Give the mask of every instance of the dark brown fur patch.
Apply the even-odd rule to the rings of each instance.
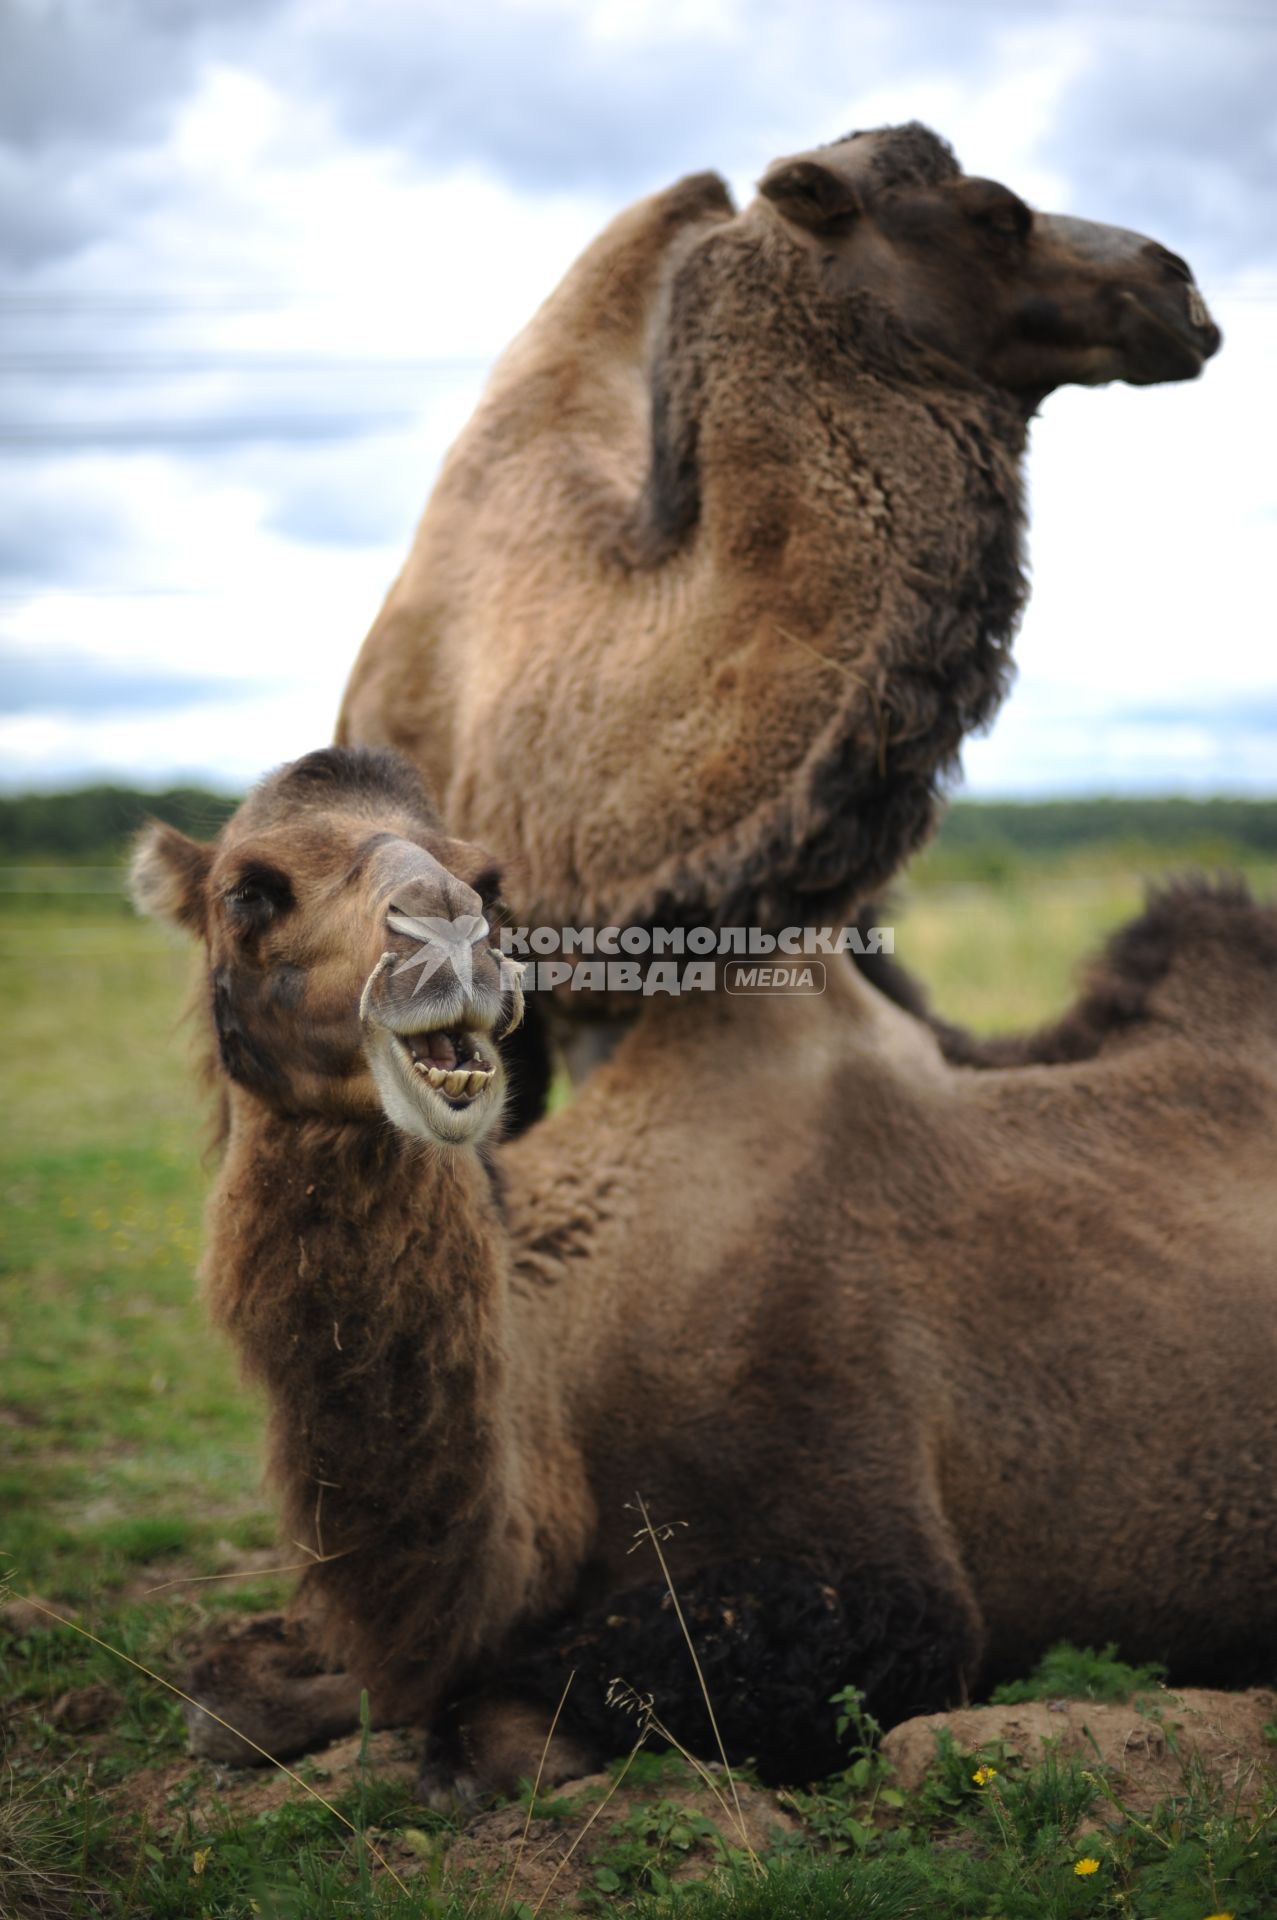
[[[885,1724],[957,1701],[973,1652],[961,1633],[962,1611],[895,1568],[889,1575],[870,1573],[844,1590],[813,1568],[767,1560],[740,1560],[679,1579],[678,1594],[729,1761],[754,1763],[765,1782],[797,1784],[829,1774],[847,1759],[835,1733],[834,1692],[852,1683],[865,1692],[867,1710]],[[653,1582],[611,1597],[606,1604],[548,1633],[542,1643],[484,1683],[491,1690],[536,1700],[552,1712],[570,1673],[576,1675],[560,1725],[603,1758],[631,1742],[646,1701],[674,1739],[707,1759],[717,1754],[717,1739],[668,1587]]]
[[[339,799],[384,801],[419,812],[425,825],[438,825],[438,816],[417,770],[401,755],[376,748],[332,746],[311,752],[266,779],[254,791],[251,802],[254,819],[268,817],[301,803],[327,804]]]
[[[961,169],[950,144],[917,121],[898,126],[855,131],[827,144],[824,150],[858,141],[872,142],[866,165],[875,186],[884,189],[896,187],[935,185],[960,177]]]

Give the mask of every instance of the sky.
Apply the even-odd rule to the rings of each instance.
[[[1018,682],[991,732],[965,750],[965,790],[976,794],[1277,792],[1277,625],[1272,608],[1277,466],[1277,0],[971,0],[680,0],[501,0],[465,7],[452,0],[0,0],[0,786],[19,791],[110,778],[152,787],[191,778],[230,789],[330,737],[346,673],[408,546],[443,453],[477,402],[488,366],[592,236],[625,203],[694,169],[716,167],[743,202],[770,160],[855,129],[920,117],[952,142],[967,172],[1002,179],[1033,205],[1141,230],[1190,260],[1226,342],[1195,384],[1060,392],[1045,402],[1028,457],[1033,595],[1017,644]]]

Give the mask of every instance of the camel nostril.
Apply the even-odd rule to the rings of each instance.
[[[1148,251],[1156,263],[1176,278],[1191,285],[1194,280],[1193,272],[1187,263],[1179,256],[1155,242],[1149,242]]]
[[[402,891],[388,902],[385,909],[385,922],[392,930],[396,930],[396,922],[405,920],[412,921],[437,917],[450,918],[450,910],[446,898],[433,889]]]
[[[1187,295],[1187,313],[1189,323],[1199,337],[1201,349],[1206,356],[1212,355],[1222,343],[1222,333],[1212,319],[1205,302],[1195,284],[1189,283]]]

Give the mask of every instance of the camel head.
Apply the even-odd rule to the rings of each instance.
[[[387,1118],[408,1133],[448,1147],[477,1142],[500,1116],[505,1083],[497,1039],[522,1013],[517,964],[505,959],[495,944],[500,874],[485,853],[444,835],[419,780],[408,764],[390,753],[334,748],[313,753],[273,773],[255,789],[212,844],[201,844],[158,822],[144,829],[132,867],[133,896],[140,910],[182,926],[203,942],[218,1063],[227,1078],[278,1114],[345,1119]]]
[[[858,291],[878,295],[909,335],[1032,408],[1054,388],[1067,384],[1097,385],[1117,380],[1139,385],[1194,378],[1222,341],[1187,266],[1175,253],[1137,233],[1076,218],[1035,212],[1010,189],[987,179],[964,176],[947,144],[917,124],[863,133],[772,165],[759,184],[762,200],[811,256],[822,286],[833,297]]]

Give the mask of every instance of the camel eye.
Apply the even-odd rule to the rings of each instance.
[[[492,866],[481,871],[471,882],[472,888],[479,896],[486,912],[490,914],[505,909],[502,897],[502,875],[499,868]]]
[[[1027,205],[1013,196],[1009,196],[973,210],[973,218],[989,235],[1006,240],[1023,240],[1027,235],[1032,223],[1032,213]]]
[[[275,868],[253,867],[245,871],[223,895],[225,903],[233,915],[248,922],[259,923],[286,910],[294,904],[292,889],[286,877]]]
[[[1159,263],[1177,278],[1189,284],[1194,284],[1194,277],[1191,269],[1182,258],[1154,243],[1150,243],[1150,249]]]

